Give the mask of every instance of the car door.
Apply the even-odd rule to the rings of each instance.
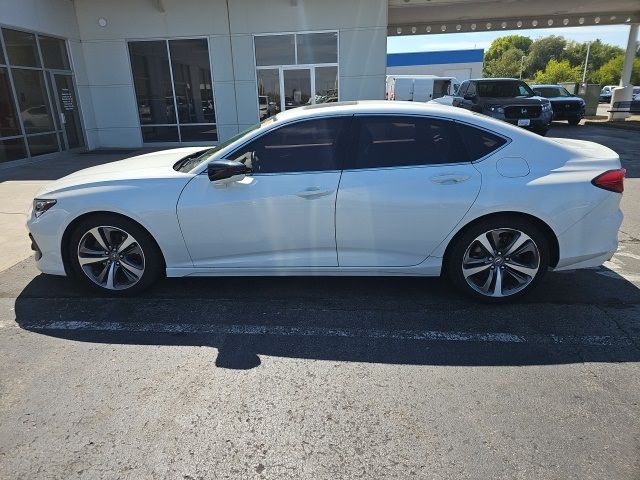
[[[472,164],[453,121],[417,116],[356,116],[354,121],[356,132],[353,151],[346,159],[336,203],[336,237],[339,265],[343,267],[400,266],[412,266],[422,263],[453,229],[470,208],[479,193],[481,182],[480,174]]]
[[[340,175],[339,145],[351,117],[337,117],[299,121],[276,128],[240,148],[225,158],[243,162],[254,171],[237,182],[211,182],[206,173],[197,176],[185,187],[177,206],[179,221],[188,250],[196,267],[237,267],[260,268],[337,266],[335,239],[335,203]]]

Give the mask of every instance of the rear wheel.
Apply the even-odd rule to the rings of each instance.
[[[81,222],[76,228],[70,237],[68,256],[75,278],[86,286],[113,295],[124,295],[141,291],[152,285],[161,275],[163,268],[162,256],[156,244],[147,232],[135,222],[116,215],[97,215]]]
[[[478,299],[489,302],[500,303],[515,299],[525,294],[535,286],[545,274],[549,264],[549,251],[546,238],[533,223],[520,217],[508,216],[490,218],[479,222],[464,230],[454,241],[445,267],[450,278],[460,290]]]

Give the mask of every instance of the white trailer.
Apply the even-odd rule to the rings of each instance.
[[[441,77],[430,75],[388,75],[386,78],[386,85],[385,96],[386,100],[427,102],[455,94],[459,85],[459,81],[454,77]]]

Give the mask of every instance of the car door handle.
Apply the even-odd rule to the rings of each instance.
[[[296,196],[307,199],[313,199],[323,197],[332,194],[335,190],[323,190],[318,187],[309,187],[304,190],[297,193],[296,192]]]
[[[472,177],[468,175],[456,174],[448,174],[444,175],[440,175],[431,177],[431,181],[438,184],[446,185],[450,185],[462,183],[470,179]]]

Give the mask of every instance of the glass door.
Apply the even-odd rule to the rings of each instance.
[[[311,68],[284,68],[282,77],[284,106],[284,110],[295,108],[312,103],[311,98],[312,87],[311,82]]]
[[[73,149],[85,146],[76,93],[73,84],[73,79],[71,74],[51,73],[57,110],[58,110],[65,145],[65,149]]]

